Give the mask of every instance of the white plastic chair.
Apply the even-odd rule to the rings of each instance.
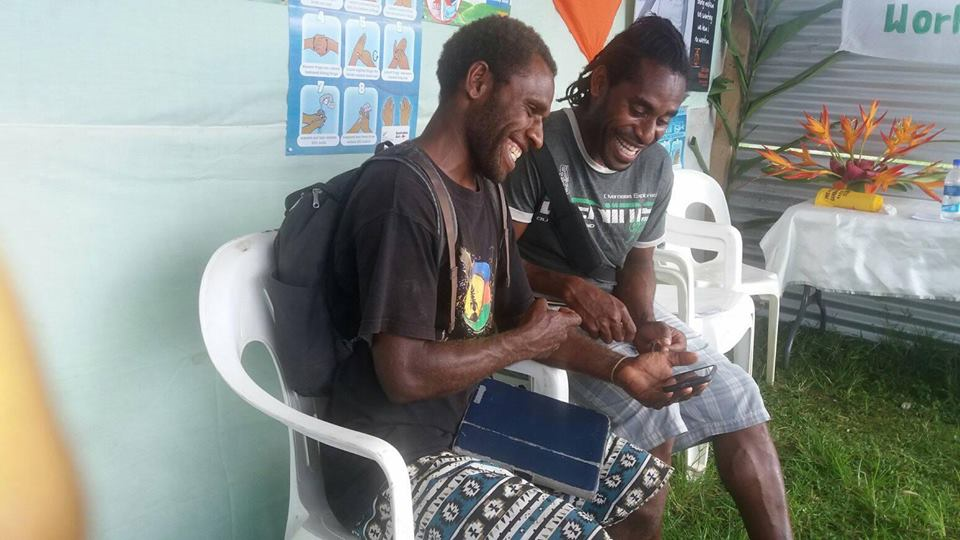
[[[667,215],[666,249],[656,249],[654,253],[655,271],[658,283],[655,299],[658,304],[675,314],[691,328],[702,334],[707,343],[721,352],[734,351],[734,362],[752,374],[754,319],[754,308],[749,296],[730,289],[695,287],[694,264],[688,248],[734,251],[731,261],[739,261],[740,243],[739,233],[731,227],[713,229],[711,237],[702,237],[703,225],[711,225]],[[697,477],[705,471],[709,458],[709,444],[700,444],[686,450],[688,477]],[[736,266],[731,264],[725,271],[724,283],[732,287],[738,278]]]
[[[694,220],[668,215],[666,226],[666,246],[654,252],[655,267],[659,282],[655,298],[656,302],[669,311],[675,313],[695,331],[700,333],[712,347],[723,353],[733,350],[733,361],[748,372],[752,373],[754,314],[753,304],[748,295],[738,292],[736,287],[739,282],[742,247],[740,233],[732,226]],[[689,253],[689,249],[694,249],[725,253],[722,278],[719,287],[695,287],[695,265]]]
[[[203,274],[199,297],[200,326],[208,353],[215,367],[229,387],[249,404],[288,427],[290,440],[290,490],[288,518],[284,539],[288,540],[340,538],[355,538],[335,518],[327,503],[319,460],[319,442],[374,460],[384,470],[392,497],[393,539],[414,538],[410,485],[406,466],[398,451],[386,441],[315,418],[320,404],[318,400],[301,396],[289,390],[280,378],[284,402],[272,396],[250,377],[241,362],[242,351],[252,342],[261,342],[269,353],[280,376],[275,350],[272,307],[266,294],[265,281],[273,269],[272,249],[275,230],[240,237],[225,244],[213,254]],[[509,369],[529,377],[532,389],[558,399],[567,399],[566,372],[527,360],[513,365]]]
[[[710,176],[697,170],[676,170],[671,200],[667,211],[671,216],[687,217],[689,207],[699,203],[709,208],[716,223],[729,226],[731,221],[725,195],[719,184]],[[757,296],[768,302],[767,363],[766,380],[772,385],[775,377],[781,289],[779,275],[764,269],[740,263],[740,281],[735,290],[753,296]],[[726,287],[723,281],[726,252],[718,252],[717,258],[701,263],[694,263],[693,272],[697,287]]]

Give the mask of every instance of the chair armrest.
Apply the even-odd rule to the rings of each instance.
[[[654,249],[654,270],[657,281],[677,287],[678,317],[689,325],[695,312],[694,287],[694,261],[687,252],[669,249],[669,247]]]
[[[272,396],[243,371],[243,375],[233,372],[227,382],[240,397],[259,410],[305,436],[327,445],[373,460],[380,466],[386,477],[391,498],[391,510],[394,522],[394,538],[413,538],[415,534],[413,519],[411,488],[406,465],[399,452],[389,443],[379,438],[333,424],[298,411]]]
[[[741,282],[742,266],[742,239],[739,231],[731,225],[695,220],[668,215],[666,223],[666,240],[668,244],[674,244],[685,247],[716,252],[722,261],[723,274],[722,287],[733,290],[738,288]]]

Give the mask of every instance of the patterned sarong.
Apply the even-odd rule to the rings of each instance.
[[[539,487],[500,467],[480,459],[447,452],[421,458],[408,466],[412,487],[415,525],[418,539],[432,540],[493,538],[498,539],[609,539],[603,527],[619,522],[647,501],[666,483],[673,471],[671,467],[621,438],[611,435],[607,440],[598,493],[591,501]],[[354,533],[363,539],[386,540],[390,538],[390,498],[384,491],[374,502],[369,517],[361,521]]]

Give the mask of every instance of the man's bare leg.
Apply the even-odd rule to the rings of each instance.
[[[713,441],[713,446],[720,478],[735,501],[750,539],[793,539],[785,492],[783,477],[777,452],[765,423],[741,430],[716,436]]]
[[[616,540],[660,540],[662,529],[662,519],[670,483],[666,483],[655,496],[648,500],[645,504],[635,511],[627,518],[619,523],[606,529],[609,535]],[[674,439],[669,439],[659,446],[648,451],[653,455],[666,463],[670,464]]]

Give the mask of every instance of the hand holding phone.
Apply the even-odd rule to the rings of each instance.
[[[680,391],[687,388],[693,388],[700,385],[708,383],[711,379],[716,369],[716,365],[707,365],[681,372],[674,375],[675,383],[662,387],[661,390],[666,393]]]

